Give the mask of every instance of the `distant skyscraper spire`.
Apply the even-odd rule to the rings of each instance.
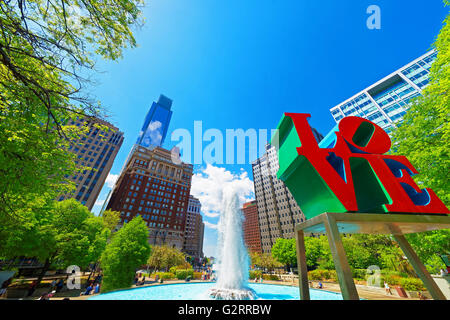
[[[153,148],[157,146],[161,147],[163,145],[167,132],[171,118],[172,114],[171,108],[172,100],[161,94],[157,102],[153,102],[151,107],[149,111],[146,116],[144,123],[136,143],[141,146],[149,148]]]

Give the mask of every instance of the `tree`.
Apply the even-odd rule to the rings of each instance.
[[[111,241],[106,247],[101,257],[101,264],[103,272],[102,292],[112,291],[111,290],[130,287],[132,285],[136,269],[143,265],[145,265],[149,257],[151,250],[148,241],[148,229],[143,219],[139,215],[127,223],[112,237]]]
[[[37,281],[39,284],[45,274],[51,267],[58,268],[64,268],[70,265],[76,265],[83,268],[96,261],[104,250],[110,231],[104,228],[101,218],[95,216],[84,206],[72,198],[61,202],[53,201],[44,207],[45,212],[34,215],[28,215],[22,220],[23,224],[4,233],[4,242],[0,248],[1,255],[10,258],[20,255],[35,257],[45,263]]]
[[[295,238],[287,239],[282,238],[278,238],[272,248],[271,252],[273,257],[279,262],[285,265],[289,270],[289,266],[296,265],[297,261],[296,246],[296,242]]]
[[[259,257],[259,261],[258,266],[264,269],[268,269],[267,270],[269,273],[273,271],[276,267],[280,267],[283,265],[271,256],[273,255],[266,253],[262,253]]]
[[[260,259],[260,253],[256,252],[249,252],[248,257],[249,255],[250,260],[250,264],[253,265],[259,265]]]
[[[311,269],[317,268],[319,259],[323,256],[323,248],[322,243],[320,239],[315,237],[306,237],[304,238],[305,246],[305,250],[306,260],[307,266]]]
[[[94,116],[103,116],[100,104],[87,94],[86,89],[92,82],[88,79],[95,67],[94,60],[96,56],[114,60],[120,58],[123,48],[137,46],[130,28],[140,25],[142,0],[10,0],[0,2],[0,177],[0,224],[20,223],[20,216],[28,213],[30,203],[35,208],[43,196],[54,199],[60,194],[70,190],[70,184],[66,178],[74,173],[75,167],[73,156],[67,151],[71,143],[80,136],[66,123],[77,116],[88,119]]]
[[[48,119],[58,124],[60,120],[56,116],[59,109],[69,109],[76,112],[97,112],[98,110],[83,94],[84,84],[89,83],[88,79],[81,74],[95,67],[93,59],[95,54],[107,59],[115,60],[121,57],[123,48],[137,46],[131,28],[142,24],[141,9],[144,0],[61,0],[57,1],[45,0],[13,0],[0,2],[0,24],[1,28],[0,47],[0,61],[3,73],[8,74],[13,83],[1,83],[8,90],[13,89],[7,85],[22,85],[25,91],[38,98]],[[71,105],[69,100],[81,104],[81,109]],[[8,100],[2,100],[6,105],[17,107]],[[54,77],[43,77],[43,74]],[[30,107],[24,104],[22,108]]]
[[[439,267],[445,267],[440,259],[440,255],[450,254],[450,232],[449,228],[444,230],[431,231],[420,233],[415,233],[406,235],[408,241],[412,246],[421,260],[425,264],[434,265],[438,264],[435,269],[439,269]]]
[[[175,266],[183,265],[186,263],[184,254],[176,248],[171,247],[167,246],[152,246],[152,253],[147,262],[148,266],[156,270],[161,270],[165,269],[166,271]]]
[[[120,211],[106,210],[102,213],[102,218],[104,226],[108,229],[108,230],[113,231],[118,224],[120,220]]]
[[[396,154],[405,155],[419,172],[415,178],[419,185],[430,188],[443,200],[446,205],[450,205],[450,179],[449,175],[450,169],[449,149],[450,141],[450,123],[448,119],[450,111],[450,96],[449,92],[450,84],[450,13],[446,18],[434,45],[437,52],[437,57],[431,68],[429,78],[429,84],[423,91],[421,96],[416,98],[403,118],[403,123],[392,132],[393,150]],[[446,5],[450,5],[450,1],[445,1]]]
[[[450,175],[450,159],[449,155],[450,135],[450,124],[449,120],[450,108],[450,13],[444,21],[443,26],[434,44],[438,56],[431,66],[429,78],[429,85],[422,91],[422,96],[417,98],[405,115],[402,124],[393,131],[393,149],[395,153],[405,155],[419,172],[415,179],[421,187],[431,188],[446,205],[450,205]],[[449,253],[450,233],[447,229],[406,236],[424,263],[430,260],[436,261],[435,253]],[[450,1],[445,0],[446,6],[450,5]]]

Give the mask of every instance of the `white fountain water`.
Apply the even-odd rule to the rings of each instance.
[[[240,208],[238,194],[231,188],[226,188],[223,192],[223,211],[220,218],[218,230],[219,234],[218,248],[219,248],[217,279],[216,286],[209,291],[209,295],[214,298],[227,300],[234,299],[255,299],[256,296],[254,291],[247,287],[249,267],[249,259],[246,247],[244,243],[242,228],[243,216]]]

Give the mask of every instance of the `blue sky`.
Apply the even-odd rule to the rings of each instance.
[[[227,1],[209,0],[153,0],[143,9],[147,24],[134,32],[140,47],[125,51],[123,59],[116,62],[99,61],[97,68],[105,72],[94,76],[100,84],[91,90],[111,114],[110,121],[124,132],[125,140],[110,173],[118,174],[137,136],[152,102],[158,99],[161,93],[173,99],[173,115],[164,147],[172,147],[175,143],[170,140],[170,134],[174,129],[183,128],[193,131],[193,121],[202,121],[203,130],[213,128],[221,130],[241,128],[268,129],[275,128],[283,112],[311,113],[310,123],[324,135],[335,125],[329,109],[429,50],[441,27],[448,10],[440,0],[369,0],[320,0],[286,0],[282,1],[266,0]],[[245,190],[253,179],[249,161],[244,165],[215,165],[205,172],[206,164],[195,165],[196,181],[204,182],[217,176],[229,182],[238,183],[244,198],[252,198]],[[205,255],[214,255],[217,233],[213,226],[218,223],[213,200],[209,199],[208,214],[203,218],[209,224],[205,231]],[[369,30],[365,24],[369,15],[365,12],[369,5],[378,5],[381,10],[381,30]],[[108,191],[106,184],[98,198],[103,201]],[[98,213],[99,205],[93,210]],[[202,185],[196,185],[197,192]]]

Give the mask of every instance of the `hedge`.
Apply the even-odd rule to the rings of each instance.
[[[401,278],[400,276],[393,274],[395,275],[385,275],[381,277],[380,286],[382,287],[384,286],[384,282],[386,282],[390,285],[392,286],[396,286],[401,285],[402,276]]]
[[[337,278],[336,271],[334,270],[325,270],[317,269],[308,272],[308,278],[312,280],[327,280],[331,279],[332,280],[336,280]]]
[[[176,278],[175,274],[170,272],[157,272],[151,275],[154,277],[157,275],[159,276],[159,279],[167,280]]]
[[[275,281],[280,280],[278,276],[279,275],[269,274],[263,274],[263,279],[266,280],[270,280]]]
[[[353,278],[358,279],[360,279],[365,280],[367,276],[367,269],[352,269],[352,274]]]
[[[400,281],[400,285],[407,291],[420,291],[425,290],[425,288],[422,281],[420,279],[416,278],[402,278]]]
[[[180,270],[176,270],[176,278],[179,280],[183,280],[187,278],[189,275],[192,279],[193,277],[193,273],[194,273],[193,269],[178,269]]]
[[[193,279],[196,280],[201,280],[203,273],[201,272],[193,272]]]

